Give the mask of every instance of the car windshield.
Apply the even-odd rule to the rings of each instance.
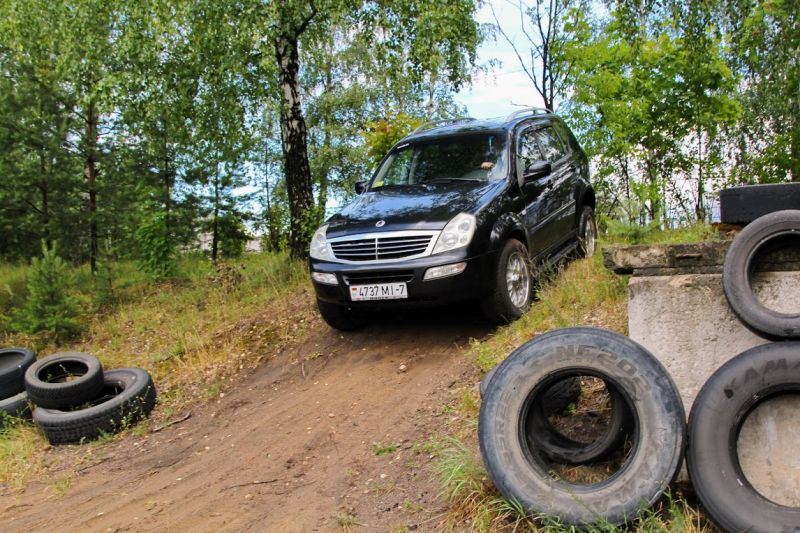
[[[430,183],[448,183],[458,181],[480,182],[501,179],[505,176],[505,136],[501,134],[487,134],[439,138],[401,146],[390,154],[383,163],[371,184],[372,189],[391,186],[414,185]]]

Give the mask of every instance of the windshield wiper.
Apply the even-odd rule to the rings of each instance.
[[[424,183],[449,183],[455,181],[480,182],[484,181],[476,178],[460,178],[444,177],[435,178],[428,181],[427,179]]]

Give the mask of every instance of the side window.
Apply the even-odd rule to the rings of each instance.
[[[551,126],[548,126],[536,131],[536,136],[545,159],[546,160],[554,163],[564,157],[565,151],[555,132]]]
[[[524,173],[524,171],[532,162],[544,159],[536,140],[535,132],[532,128],[524,131],[519,136],[517,148],[517,171],[520,176]]]
[[[558,121],[554,121],[553,126],[561,140],[562,145],[566,147],[568,151],[574,150],[577,144],[574,137],[568,129],[562,122]]]
[[[379,177],[373,185],[373,187],[377,187],[393,185],[404,185],[409,183],[409,178],[414,150],[410,149],[405,149],[393,155],[392,160],[386,163],[387,170],[384,175]]]

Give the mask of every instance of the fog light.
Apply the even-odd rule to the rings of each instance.
[[[466,269],[466,262],[459,263],[429,268],[425,274],[423,279],[428,280],[461,274]]]
[[[322,284],[333,285],[338,285],[338,281],[336,275],[331,273],[312,272],[312,279],[317,282]]]

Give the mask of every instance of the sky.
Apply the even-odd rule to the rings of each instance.
[[[542,106],[543,102],[523,69],[513,49],[502,35],[498,34],[493,38],[488,38],[478,49],[477,64],[485,66],[487,70],[474,76],[472,85],[464,88],[456,94],[456,101],[466,106],[470,117],[486,118],[506,115],[525,106]],[[477,13],[476,20],[482,24],[495,24],[491,8],[493,7],[502,28],[515,43],[523,58],[529,55],[528,41],[521,31],[519,10],[514,0],[491,0],[482,6]],[[487,66],[491,59],[497,60],[499,64],[492,67]]]

